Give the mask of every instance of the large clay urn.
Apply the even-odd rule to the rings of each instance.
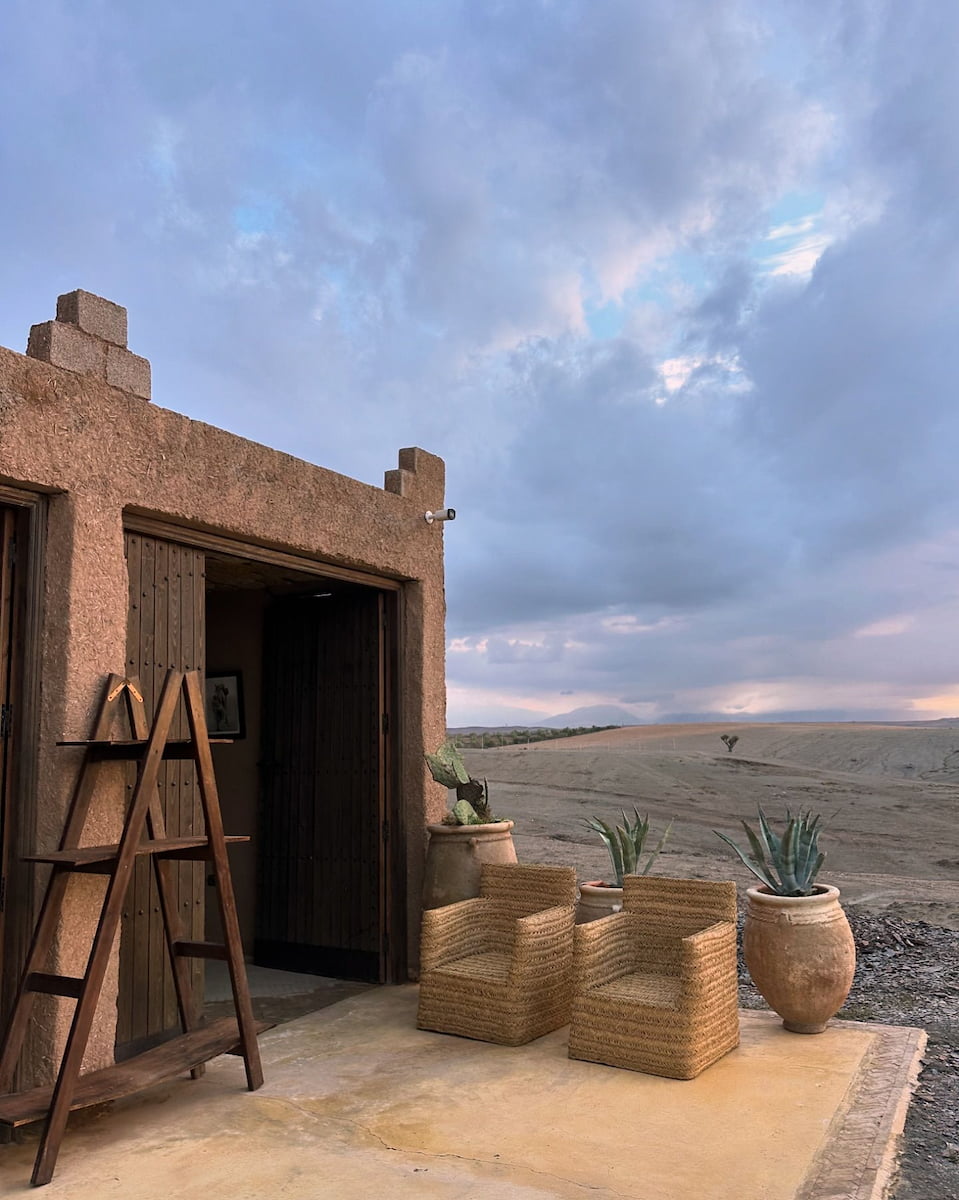
[[[839,901],[839,889],[821,884],[810,897],[784,897],[771,894],[765,887],[748,887],[744,938],[744,958],[752,980],[771,1008],[782,1017],[785,1029],[799,1033],[819,1033],[842,1006],[851,987],[855,969],[855,946],[850,927]]]
[[[423,907],[427,909],[435,908],[479,895],[481,864],[485,862],[497,864],[515,863],[517,858],[512,838],[513,821],[500,821],[481,825],[459,825],[431,824],[427,826],[430,836],[424,874]]]

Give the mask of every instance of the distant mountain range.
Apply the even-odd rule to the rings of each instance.
[[[583,707],[524,725],[494,726],[472,726],[452,728],[448,731],[452,734],[483,733],[508,733],[520,729],[553,729],[576,728],[595,726],[632,726],[644,723],[626,709],[611,705],[598,705]]]
[[[540,722],[538,728],[562,728],[588,726],[634,726],[644,724],[642,720],[626,709],[613,705],[597,705],[583,707],[553,716]]]
[[[558,729],[597,726],[635,726],[645,724],[705,724],[794,723],[849,723],[915,725],[959,725],[959,718],[952,717],[923,721],[903,719],[887,712],[851,718],[844,712],[824,710],[788,711],[764,714],[742,714],[732,718],[728,713],[712,712],[666,714],[655,721],[644,722],[624,708],[613,705],[598,705],[583,707],[523,725],[485,726],[478,725],[450,728],[449,733],[509,733],[521,729]]]

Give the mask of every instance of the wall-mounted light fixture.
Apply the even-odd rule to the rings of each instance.
[[[428,524],[432,524],[435,521],[451,521],[455,519],[456,513],[454,509],[450,508],[446,508],[438,511],[427,511],[425,514],[425,519]]]

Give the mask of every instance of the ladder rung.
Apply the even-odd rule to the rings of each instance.
[[[181,940],[173,943],[174,954],[180,957],[192,957],[228,961],[228,950],[225,944],[210,942]]]
[[[208,1026],[179,1036],[136,1057],[80,1077],[70,1106],[71,1110],[122,1098],[160,1082],[164,1082],[201,1064],[222,1053],[231,1053],[240,1043],[237,1019],[223,1018]],[[0,1096],[0,1123],[18,1126],[47,1117],[53,1088],[48,1086],[21,1093]],[[271,1028],[268,1023],[256,1022],[256,1033]]]
[[[72,977],[55,974],[32,972],[26,978],[25,989],[34,992],[55,995],[77,999],[80,997],[84,982],[82,978]]]

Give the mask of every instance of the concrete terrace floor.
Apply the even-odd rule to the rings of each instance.
[[[53,1182],[39,1193],[50,1200],[313,1200],[317,1197],[466,1200],[623,1200],[879,1200],[894,1168],[896,1148],[925,1039],[919,1030],[836,1022],[818,1037],[787,1034],[772,1014],[742,1012],[742,1046],[691,1082],[674,1081],[567,1059],[565,1029],[516,1050],[414,1029],[418,989],[412,985],[368,991],[269,1031],[260,1040],[267,1082],[255,1094],[245,1090],[242,1060],[227,1055],[213,1062],[198,1082],[186,1077],[129,1100],[71,1117]],[[37,1136],[29,1132],[22,1143],[0,1147],[0,1196],[27,1195]]]

